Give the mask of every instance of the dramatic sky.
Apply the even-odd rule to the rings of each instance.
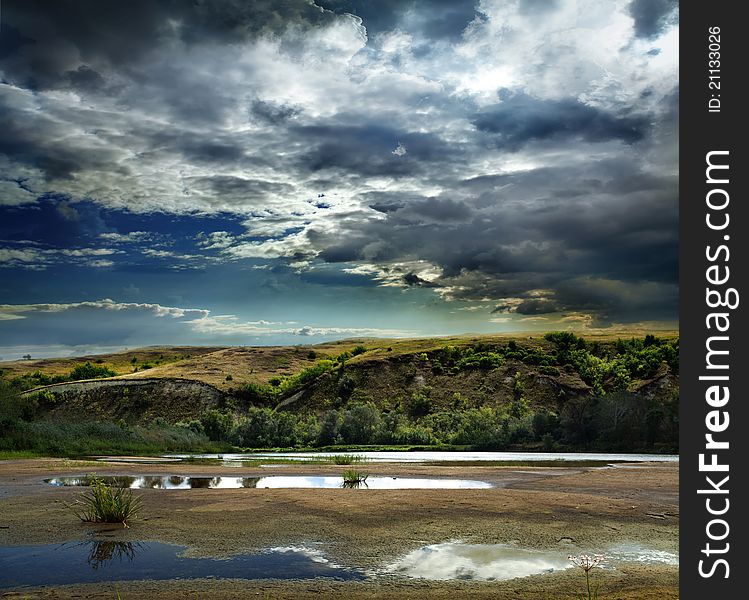
[[[49,356],[154,344],[300,344],[351,336],[392,336],[624,326],[675,327],[677,312],[678,12],[675,0],[54,0],[3,0],[0,18],[0,357]]]

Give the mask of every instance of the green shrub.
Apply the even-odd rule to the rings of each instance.
[[[356,384],[353,378],[346,374],[344,374],[339,380],[337,385],[337,389],[338,395],[342,400],[348,400],[351,396],[356,386]]]
[[[354,444],[370,444],[376,442],[382,426],[382,416],[379,410],[373,404],[369,403],[355,406],[344,412],[343,420],[340,429],[340,434],[345,443]]]
[[[71,371],[68,377],[69,381],[79,380],[112,377],[117,375],[117,373],[109,368],[96,365],[89,362],[80,365],[76,365]]]
[[[175,428],[176,427],[189,430],[196,434],[201,435],[205,435],[205,428],[200,420],[195,419],[185,422],[179,422],[175,424]]]
[[[555,367],[546,365],[539,366],[539,373],[546,375],[553,376],[555,377],[560,375],[559,369]]]
[[[437,443],[437,439],[431,430],[426,427],[418,425],[411,425],[401,426],[396,429],[392,436],[391,442],[400,445],[432,445]]]
[[[433,407],[433,403],[429,396],[422,392],[417,391],[412,394],[407,403],[406,410],[409,415],[413,418],[417,418],[425,416],[431,412]]]
[[[201,414],[200,421],[207,436],[210,440],[224,441],[228,441],[233,427],[233,418],[231,414],[227,412],[223,412],[215,409],[210,409]]]
[[[468,348],[461,354],[460,358],[454,361],[453,371],[457,372],[470,369],[490,370],[498,368],[504,363],[504,357],[500,354],[496,352],[490,351],[475,352],[472,348]]]

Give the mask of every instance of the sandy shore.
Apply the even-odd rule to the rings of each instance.
[[[374,463],[356,467],[374,476],[452,477],[488,481],[496,487],[480,490],[339,490],[329,489],[143,490],[144,510],[129,528],[80,523],[65,506],[81,491],[75,488],[55,488],[44,483],[44,478],[66,474],[145,474],[253,476],[305,474],[338,475],[348,467],[294,464],[265,468],[220,467],[191,464],[162,464],[136,465],[41,459],[0,462],[0,546],[35,544],[97,538],[130,541],[161,541],[189,547],[189,555],[223,557],[276,546],[314,544],[339,565],[377,570],[417,547],[453,540],[475,543],[501,543],[559,552],[562,557],[570,553],[599,551],[620,543],[636,543],[674,553],[678,552],[678,463],[656,463],[608,468],[449,466]],[[278,581],[199,580],[128,582],[18,589],[19,597],[45,597],[114,598],[118,589],[123,598],[317,598],[573,598],[582,591],[583,573],[575,569],[502,582],[430,581],[383,576],[361,582],[342,582],[326,580]],[[614,569],[595,571],[601,598],[656,599],[678,598],[678,567],[657,564],[622,563]]]

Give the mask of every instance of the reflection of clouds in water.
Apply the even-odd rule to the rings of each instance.
[[[401,574],[410,577],[437,580],[462,579],[489,580],[507,580],[547,572],[570,568],[564,556],[556,552],[543,552],[502,545],[480,544],[444,543],[420,548],[409,553],[385,569],[386,572]]]
[[[270,476],[261,478],[257,483],[257,487],[261,488],[265,487],[272,488],[341,488],[342,477],[337,476],[330,476],[326,477],[322,476]]]
[[[638,544],[623,544],[612,547],[605,553],[606,559],[604,566],[611,567],[617,562],[636,562],[648,564],[663,564],[675,566],[679,564],[679,559],[678,554],[646,547]]]
[[[333,568],[338,568],[343,569],[343,566],[333,563],[326,557],[322,551],[304,546],[287,546],[283,547],[274,547],[267,550],[268,553],[275,553],[282,554],[291,553],[303,555],[316,563],[325,564]]]

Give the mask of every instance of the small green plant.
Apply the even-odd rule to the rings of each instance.
[[[90,489],[80,494],[79,498],[73,504],[69,505],[74,515],[85,522],[104,523],[121,523],[128,528],[127,520],[135,517],[137,512],[142,506],[141,497],[133,494],[132,490],[120,487],[114,488],[109,484],[98,478],[94,473],[86,477]]]
[[[598,596],[598,586],[592,589],[591,590],[590,572],[592,569],[600,565],[604,559],[604,555],[593,555],[595,556],[583,555],[577,556],[569,555],[568,558],[574,565],[580,568],[584,571],[586,579],[586,587],[587,595],[580,596],[585,600],[597,600]]]
[[[368,477],[368,474],[359,471],[353,470],[344,471],[342,475],[343,481],[342,487],[351,488],[357,488],[363,485],[366,485],[366,481]]]
[[[357,463],[363,462],[365,460],[363,456],[352,454],[340,454],[338,455],[334,455],[329,458],[332,463],[336,465],[351,465]]]

